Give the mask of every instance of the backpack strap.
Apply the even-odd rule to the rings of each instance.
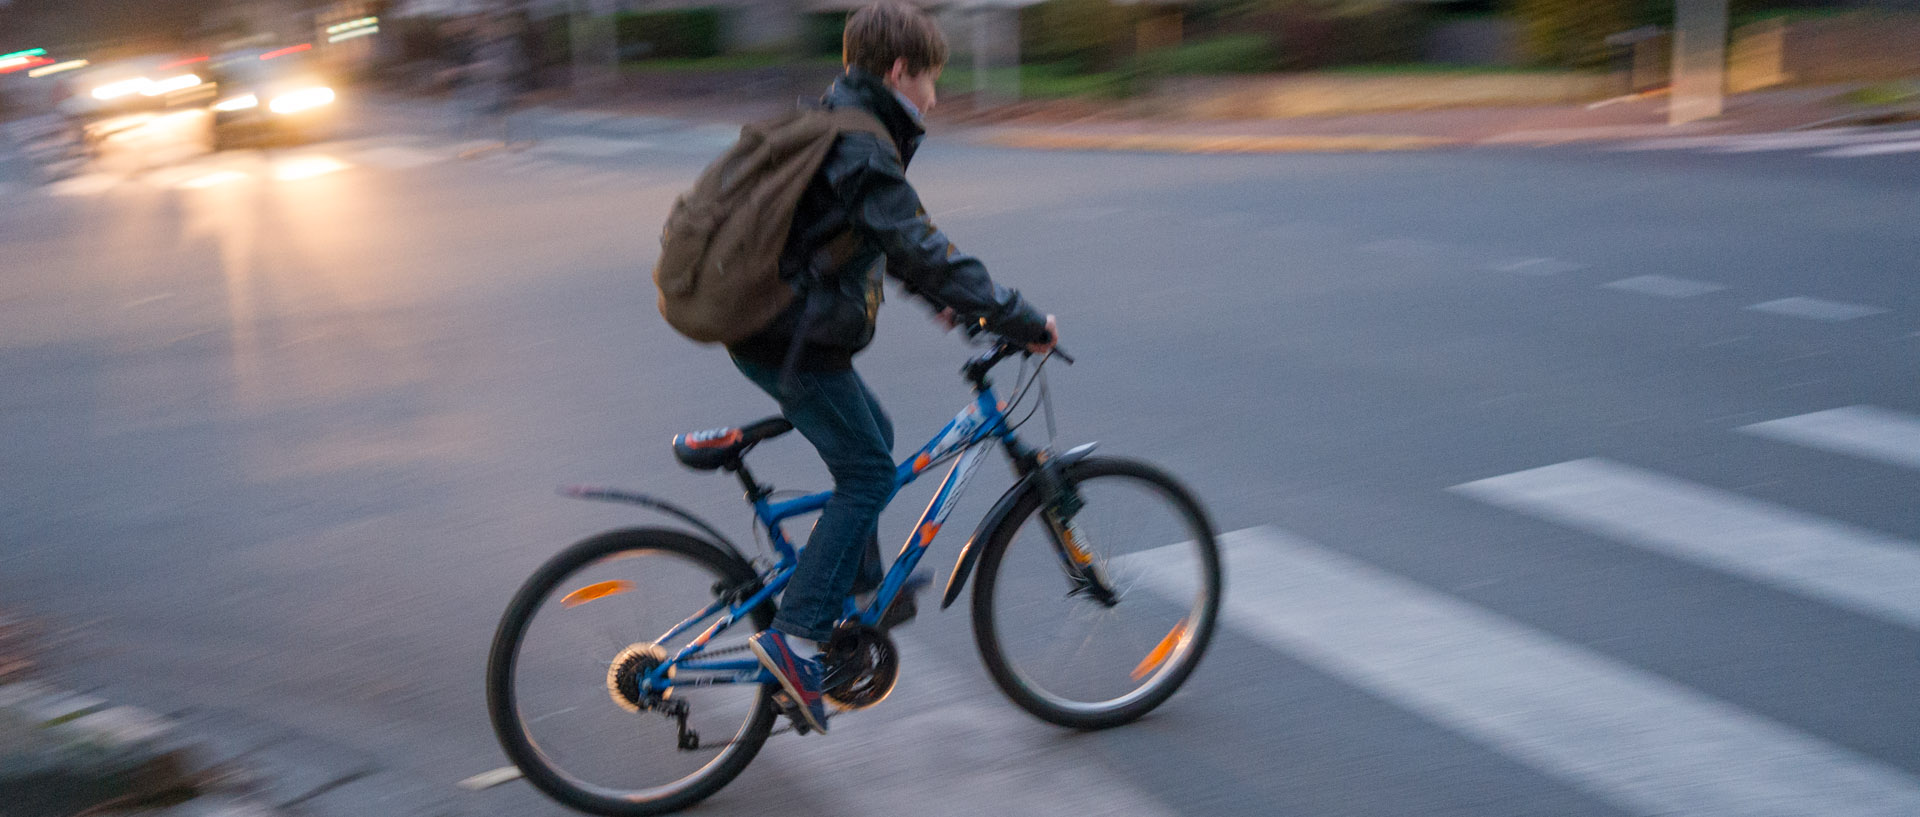
[[[803,300],[802,311],[780,371],[781,389],[786,390],[791,387],[790,378],[795,369],[807,335],[818,314],[816,294],[811,286],[826,269],[837,269],[853,256],[858,247],[858,237],[849,229],[831,238],[816,251],[808,264],[806,286],[800,296]],[[826,109],[837,131],[843,134],[849,132],[863,132],[873,134],[889,155],[899,159],[899,151],[892,135],[878,118],[866,110],[851,105]]]

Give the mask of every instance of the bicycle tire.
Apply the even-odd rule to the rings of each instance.
[[[994,594],[1008,549],[1023,524],[1041,510],[1041,490],[1029,490],[1019,498],[1005,519],[991,532],[981,558],[972,601],[972,617],[977,647],[991,678],[1004,694],[1018,706],[1041,720],[1073,729],[1096,730],[1127,724],[1151,712],[1174,694],[1196,668],[1211,639],[1221,603],[1223,579],[1216,535],[1203,507],[1183,485],[1160,469],[1140,461],[1094,456],[1065,467],[1063,481],[1077,487],[1104,478],[1123,478],[1143,483],[1169,502],[1178,518],[1192,531],[1201,591],[1190,634],[1170,661],[1153,672],[1144,685],[1117,699],[1095,704],[1072,704],[1053,698],[1029,680],[1010,659],[994,614]]]
[[[574,544],[542,565],[519,589],[503,615],[493,641],[488,662],[486,700],[492,724],[506,755],[533,785],[562,804],[584,812],[615,817],[664,814],[684,809],[714,794],[747,767],[769,736],[777,718],[771,687],[761,686],[751,715],[721,754],[695,773],[657,791],[617,795],[595,791],[550,763],[521,719],[516,701],[515,666],[522,638],[539,607],[572,573],[616,554],[651,551],[675,554],[711,568],[717,577],[734,584],[754,581],[755,575],[750,564],[694,536],[670,529],[641,528],[607,531]],[[775,606],[770,602],[753,609],[748,616],[756,630],[770,626]]]

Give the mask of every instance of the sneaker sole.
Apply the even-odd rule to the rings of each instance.
[[[782,688],[792,700],[797,711],[812,729],[822,734],[828,731],[824,723],[816,721],[810,709],[804,702],[804,698],[784,674],[771,668],[778,663],[777,659],[768,654],[757,641],[749,641],[748,646],[767,671],[774,676]]]

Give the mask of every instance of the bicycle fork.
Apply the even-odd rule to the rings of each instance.
[[[1051,463],[1041,463],[1036,473],[1040,484],[1044,504],[1042,514],[1050,540],[1071,585],[1067,596],[1084,595],[1109,608],[1117,606],[1119,599],[1103,567],[1095,557],[1089,538],[1074,519],[1085,504],[1077,490],[1062,479]]]

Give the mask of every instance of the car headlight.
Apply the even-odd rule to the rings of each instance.
[[[335,98],[334,90],[326,87],[314,87],[286,93],[276,97],[269,104],[270,110],[278,114],[290,114],[330,104]]]
[[[156,82],[152,82],[139,89],[140,93],[147,96],[157,96],[201,85],[202,81],[200,77],[191,73],[185,73]]]
[[[109,83],[94,88],[90,95],[99,100],[110,100],[136,93],[143,93],[154,84],[143,76]]]
[[[259,103],[256,95],[250,93],[220,101],[212,106],[213,110],[227,112],[243,110],[257,107]]]

